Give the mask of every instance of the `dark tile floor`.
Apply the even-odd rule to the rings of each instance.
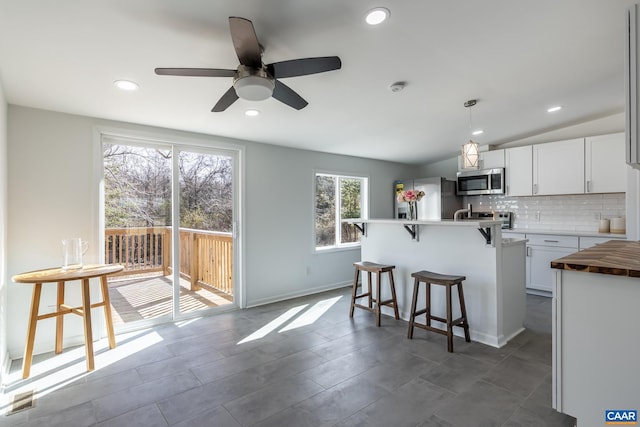
[[[348,317],[349,291],[344,289],[240,311],[236,311],[118,336],[118,348],[111,350],[99,345],[95,372],[85,373],[83,348],[67,350],[61,355],[43,355],[36,358],[33,377],[27,381],[19,380],[20,361],[13,362],[12,379],[5,392],[6,401],[19,390],[34,388],[38,395],[34,408],[6,416],[0,414],[0,426],[296,426],[455,426],[460,427],[573,426],[576,420],[551,410],[551,299],[528,295],[526,330],[501,350],[456,338],[454,354],[446,353],[446,337],[417,330],[412,341],[406,338],[407,323],[383,316],[381,328],[375,328],[373,314],[358,309],[353,320]]]

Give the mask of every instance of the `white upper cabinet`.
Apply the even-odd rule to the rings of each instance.
[[[486,151],[480,153],[480,169],[505,168],[505,152],[504,148],[499,150]]]
[[[585,192],[585,161],[584,138],[533,145],[533,195],[580,194]]]
[[[509,148],[505,150],[506,195],[511,196],[531,196],[533,184],[532,169],[532,146],[526,146]]]
[[[625,133],[618,133],[585,138],[585,193],[603,193],[626,192],[626,187],[625,140]]]

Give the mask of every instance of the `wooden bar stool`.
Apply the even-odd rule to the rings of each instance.
[[[453,327],[458,326],[463,328],[466,342],[470,342],[469,325],[467,319],[462,283],[467,278],[464,276],[459,276],[445,275],[424,270],[417,272],[411,274],[414,279],[414,285],[412,302],[408,330],[408,338],[412,340],[414,326],[420,328],[447,336],[448,346],[448,352],[453,352]],[[441,285],[446,287],[446,319],[431,315],[431,284]],[[453,286],[457,286],[461,314],[460,318],[453,320],[452,317],[451,290]],[[421,310],[416,310],[419,287],[422,282],[426,283],[426,308]],[[435,320],[446,324],[446,330],[436,328],[431,326],[431,320]],[[415,323],[415,317],[426,313],[426,324]]]
[[[380,320],[381,306],[387,305],[393,307],[396,321],[399,319],[399,313],[397,303],[393,273],[394,265],[384,265],[366,261],[354,263],[355,270],[354,279],[352,287],[352,295],[350,309],[350,317],[353,317],[355,307],[361,308],[375,313],[376,317],[376,326],[380,327]],[[381,301],[381,285],[382,273],[389,273],[389,281],[391,293],[391,299]],[[366,271],[368,275],[368,292],[357,294],[357,290],[360,271]],[[372,273],[376,273],[377,278],[376,281],[375,302],[374,299],[372,281]],[[368,297],[368,305],[364,305],[357,303],[357,299]]]

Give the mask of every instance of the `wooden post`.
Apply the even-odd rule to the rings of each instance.
[[[199,289],[198,283],[198,275],[199,259],[198,246],[197,233],[191,232],[191,243],[190,266],[190,290],[194,291]]]
[[[170,246],[171,240],[171,228],[165,228],[162,234],[162,261],[163,275],[166,276],[170,275],[171,251],[170,252],[171,244]]]

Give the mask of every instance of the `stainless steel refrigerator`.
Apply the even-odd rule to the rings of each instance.
[[[434,177],[430,178],[414,178],[395,181],[394,186],[394,218],[399,219],[407,218],[409,215],[409,207],[407,202],[398,203],[397,198],[398,191],[410,189],[425,191],[425,196],[416,204],[417,212],[417,220],[424,220],[452,219],[455,211],[463,207],[462,197],[456,196],[456,182],[440,177]]]

